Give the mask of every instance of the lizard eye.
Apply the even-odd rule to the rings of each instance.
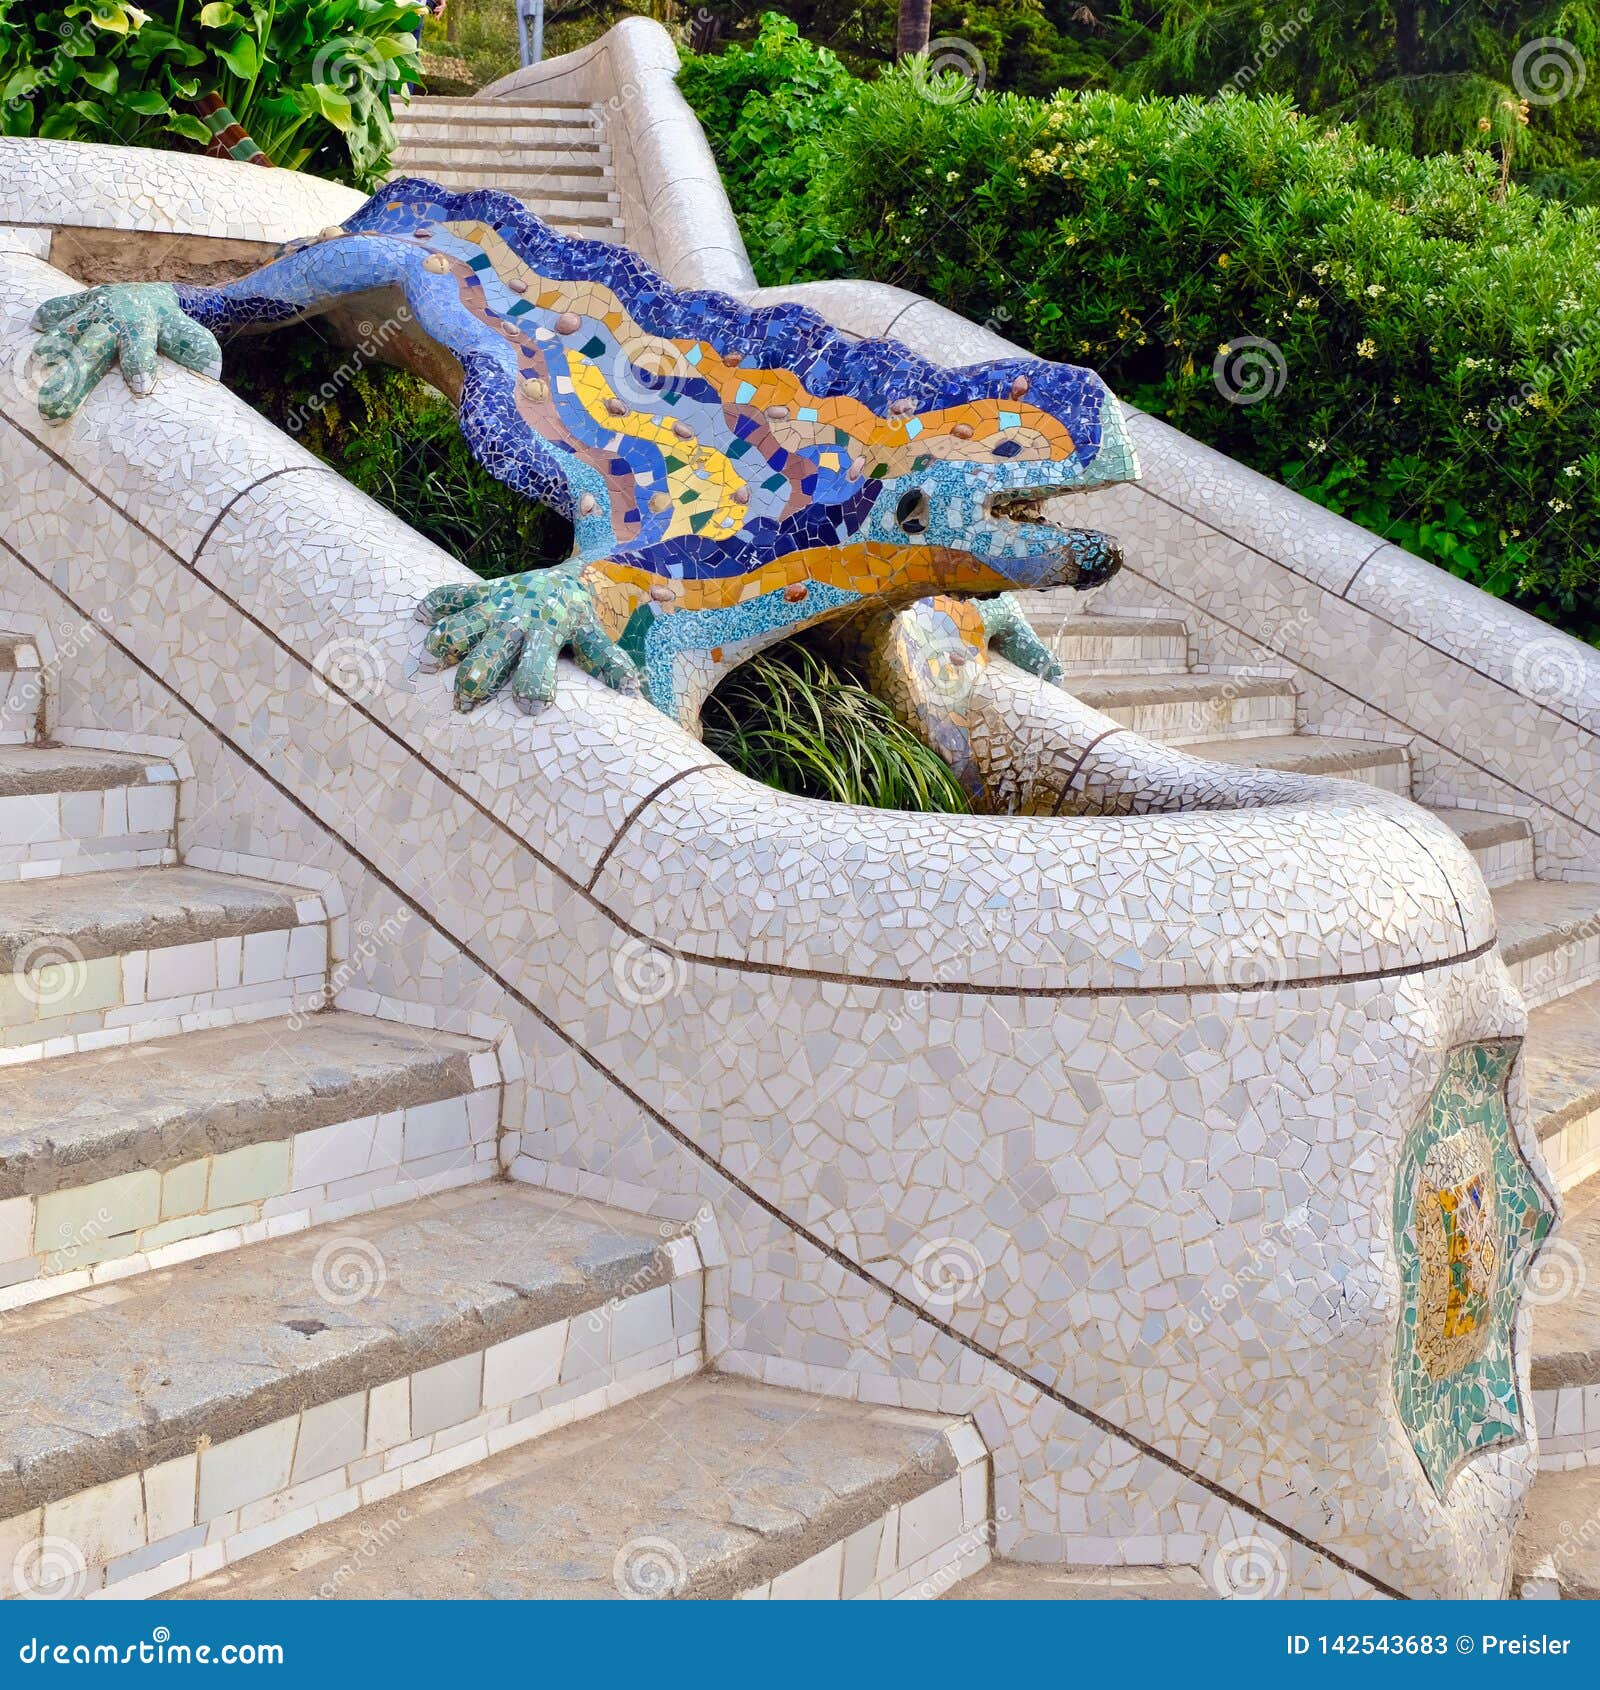
[[[925,532],[928,525],[928,498],[926,492],[918,490],[904,493],[896,506],[895,519],[898,526],[909,535],[917,536]]]

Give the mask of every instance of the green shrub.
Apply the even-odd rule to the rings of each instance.
[[[1481,153],[1416,159],[1299,118],[1282,99],[1125,99],[1098,92],[1045,102],[1012,96],[963,98],[905,70],[834,93],[819,168],[780,214],[813,218],[839,250],[828,266],[918,290],[1050,357],[1095,367],[1125,398],[1380,534],[1586,638],[1600,637],[1600,457],[1589,399],[1600,372],[1600,214],[1501,186],[1494,163]],[[762,229],[771,205],[751,203],[760,181],[733,176],[747,228]],[[1239,403],[1239,376],[1253,361],[1266,382],[1256,402]],[[764,283],[789,279],[758,240],[751,253]]]
[[[225,381],[238,395],[375,500],[486,579],[565,559],[571,550],[572,528],[558,513],[531,502],[492,477],[474,460],[459,430],[454,405],[420,379],[328,343],[312,324],[260,337],[236,337],[226,349]]]
[[[143,8],[123,0],[79,0],[63,5],[38,4],[36,0],[0,0],[0,133],[157,146],[205,145],[210,133],[189,107],[194,98],[215,91],[274,163],[340,177],[370,188],[383,179],[394,143],[390,99],[420,74],[412,8],[384,0],[148,0]]]
[[[851,94],[862,86],[830,50],[803,40],[791,19],[766,13],[755,41],[717,55],[687,56],[678,82],[702,122],[735,206],[743,234],[764,280],[774,284],[849,274],[842,251],[812,191],[812,183],[826,168],[832,132],[843,121]]]
[[[705,744],[739,771],[763,783],[796,795],[879,808],[932,813],[966,813],[971,805],[950,767],[904,726],[859,677],[800,638],[763,652],[736,669],[706,702],[702,725]]]

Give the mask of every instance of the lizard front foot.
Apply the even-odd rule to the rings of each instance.
[[[114,363],[119,362],[127,385],[135,394],[147,394],[155,385],[158,354],[164,354],[185,367],[216,379],[221,374],[222,360],[219,344],[208,330],[182,312],[174,286],[166,283],[111,283],[46,300],[36,310],[31,325],[42,332],[34,353],[49,371],[39,390],[38,409],[51,422],[70,418]]]
[[[539,712],[555,698],[557,654],[568,648],[581,669],[619,692],[636,697],[643,693],[637,667],[604,631],[582,564],[565,564],[479,584],[453,584],[435,589],[422,600],[416,616],[432,626],[424,641],[425,650],[439,668],[456,663],[455,698],[457,708],[467,712],[493,697],[510,678],[513,701],[528,714]]]

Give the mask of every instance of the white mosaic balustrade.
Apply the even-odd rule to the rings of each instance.
[[[708,1273],[707,1330],[719,1364],[784,1383],[974,1416],[994,1452],[999,1551],[1062,1560],[1202,1562],[1221,1545],[1253,1531],[1281,1551],[1287,1588],[1305,1592],[1497,1594],[1532,1449],[1514,1445],[1471,1462],[1442,1505],[1425,1486],[1389,1404],[1387,1372],[1398,1298],[1386,1224],[1395,1149],[1452,1044],[1519,1031],[1521,1011],[1493,954],[1481,883],[1463,852],[1430,835],[1427,850],[1363,804],[1059,822],[889,817],[801,805],[737,780],[660,717],[564,669],[557,706],[532,723],[497,703],[461,720],[447,710],[448,677],[417,675],[411,606],[456,567],[199,380],[166,370],[158,393],[135,406],[109,382],[72,425],[46,433],[13,385],[0,450],[17,494],[2,531],[17,555],[0,578],[0,614],[110,616],[61,683],[63,719],[194,740],[197,838],[334,872],[363,919],[405,903],[406,929],[362,964],[360,991],[507,1019],[538,1083],[508,1087],[505,1150],[516,1173],[665,1214],[715,1210],[729,1259]],[[13,368],[26,311],[63,279],[21,258],[0,271],[0,352]],[[371,683],[331,684],[314,667],[334,639],[359,641]],[[942,1246],[979,1264],[968,1292],[942,1297],[927,1251]]]

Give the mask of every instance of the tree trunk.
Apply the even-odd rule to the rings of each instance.
[[[1423,71],[1423,45],[1425,33],[1423,18],[1423,0],[1400,0],[1395,9],[1396,50],[1399,69],[1405,75],[1414,77]]]
[[[931,22],[931,0],[899,0],[896,48],[896,60],[923,52],[928,45]]]

